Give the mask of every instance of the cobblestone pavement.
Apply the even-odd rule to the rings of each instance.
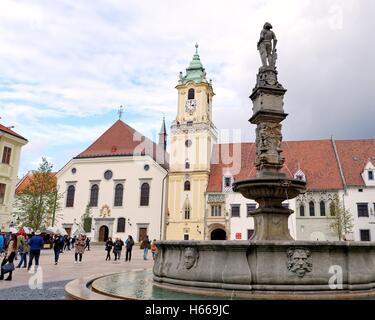
[[[150,253],[147,261],[143,260],[143,251],[136,246],[133,249],[132,262],[124,262],[125,255],[123,251],[120,261],[115,261],[112,254],[112,261],[105,261],[106,253],[104,249],[104,245],[93,245],[90,251],[85,251],[83,258],[82,263],[74,264],[74,250],[67,251],[60,255],[59,264],[54,265],[54,255],[53,250],[43,250],[40,259],[40,266],[37,273],[27,271],[27,269],[16,269],[13,273],[13,281],[0,281],[0,300],[18,299],[49,300],[64,299],[64,286],[71,280],[101,273],[106,273],[121,272],[136,269],[150,269],[153,265],[153,261]],[[16,267],[19,260],[15,260]]]

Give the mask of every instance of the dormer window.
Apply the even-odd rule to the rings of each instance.
[[[222,186],[223,192],[231,192],[232,190],[233,177],[229,171],[228,171],[224,174],[222,182]]]
[[[306,181],[306,177],[304,173],[300,168],[294,175],[294,179],[302,181]]]
[[[188,90],[188,98],[189,100],[194,99],[195,99],[195,90],[192,88]]]
[[[229,177],[225,177],[224,180],[224,187],[231,187],[231,178]]]
[[[374,172],[371,170],[369,170],[368,173],[368,180],[374,180]]]

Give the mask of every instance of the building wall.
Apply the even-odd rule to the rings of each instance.
[[[0,229],[5,229],[9,228],[9,225],[12,220],[11,216],[13,207],[14,201],[15,188],[18,180],[17,179],[18,172],[20,160],[21,150],[22,146],[28,142],[8,134],[0,132],[0,160],[1,162],[3,157],[4,147],[9,147],[12,149],[11,153],[10,164],[5,164],[0,162],[0,184],[1,183],[6,185],[5,190],[5,194],[4,203],[0,205]]]
[[[57,224],[61,226],[74,224],[74,218],[79,224],[89,202],[90,196],[91,181],[98,181],[99,189],[98,206],[91,209],[93,219],[92,232],[88,235],[96,242],[100,225],[95,227],[95,218],[101,218],[101,210],[106,204],[110,209],[109,218],[115,218],[112,226],[107,226],[114,231],[108,235],[112,237],[119,237],[123,239],[130,235],[138,241],[138,227],[147,227],[149,239],[163,239],[162,228],[164,221],[166,194],[166,186],[164,186],[164,195],[162,195],[162,182],[167,172],[148,156],[138,157],[115,157],[80,159],[73,159],[61,170],[57,174],[57,182],[60,192],[64,192],[64,196],[61,202],[62,207],[61,218]],[[140,188],[143,181],[149,182],[150,188],[149,207],[140,206]],[[115,184],[123,181],[124,185],[123,207],[114,207]],[[70,208],[66,207],[67,188],[71,184],[75,185],[76,190],[75,194],[74,207]],[[117,233],[117,221],[119,217],[126,218],[125,232]],[[113,171],[113,177],[109,180],[104,179],[104,173],[107,169]],[[149,165],[149,171],[144,170],[145,164]],[[75,174],[71,173],[72,168],[77,169]]]
[[[184,183],[186,179],[186,173],[170,173],[168,181],[168,207],[167,230],[166,239],[171,240],[184,240],[184,235],[188,235],[190,240],[204,240],[204,218],[205,206],[204,193],[207,187],[208,177],[208,172],[191,172],[189,175],[189,180],[191,184],[190,191],[184,191]],[[185,219],[184,207],[187,200],[190,204],[190,219]]]
[[[360,229],[370,230],[370,237],[371,241],[375,241],[375,187],[371,186],[365,187],[348,187],[346,194],[343,192],[340,193],[340,200],[344,202],[345,208],[352,214],[354,227],[353,232],[355,242],[356,241],[360,241]],[[369,217],[359,217],[358,214],[357,203],[367,203],[368,207]]]

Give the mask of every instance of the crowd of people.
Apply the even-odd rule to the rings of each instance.
[[[38,268],[40,255],[44,245],[45,241],[40,231],[33,232],[28,234],[22,230],[17,233],[0,233],[0,256],[4,256],[0,267],[1,269],[0,280],[11,281],[13,272],[16,268],[27,268],[28,271],[35,262],[35,270]],[[54,253],[54,259],[55,265],[58,265],[60,255],[64,252],[74,249],[74,263],[81,263],[85,250],[90,251],[90,240],[87,236],[82,234],[71,237],[67,235],[63,236],[59,234],[54,234],[51,240],[52,246]],[[125,261],[130,263],[132,256],[132,250],[135,243],[133,238],[130,234],[127,239],[124,241],[119,238],[114,239],[110,238],[105,242],[106,260],[111,260],[111,253],[113,253],[114,259],[116,261],[121,259],[121,254],[124,246],[126,251],[125,256]],[[148,261],[148,251],[151,249],[153,261],[157,256],[157,248],[155,239],[151,242],[147,235],[141,243],[140,249],[143,249],[143,259]],[[18,260],[19,256],[19,261],[16,267],[13,260]],[[7,278],[4,277],[7,273]]]

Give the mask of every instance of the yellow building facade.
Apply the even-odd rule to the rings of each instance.
[[[0,197],[0,230],[5,231],[9,229],[12,217],[15,188],[18,180],[17,178],[19,165],[20,161],[21,149],[28,141],[24,138],[9,128],[0,124]]]
[[[181,71],[179,82],[176,88],[178,92],[177,115],[171,127],[170,148],[170,168],[168,182],[168,212],[166,222],[166,240],[203,240],[205,227],[205,201],[204,196],[208,182],[210,170],[210,164],[213,144],[217,142],[217,133],[212,121],[212,100],[214,93],[211,82],[206,80],[206,73],[200,60],[197,50],[198,46],[196,44],[196,52],[184,76]]]

